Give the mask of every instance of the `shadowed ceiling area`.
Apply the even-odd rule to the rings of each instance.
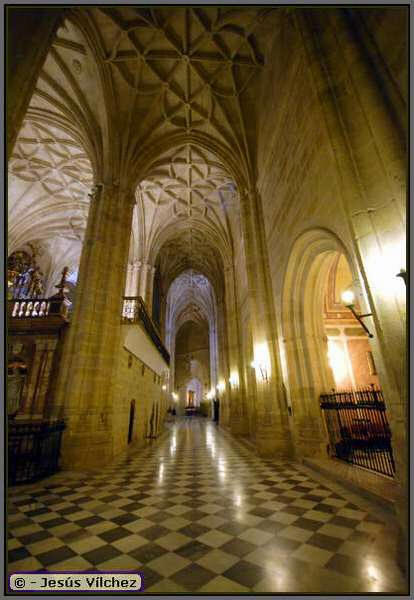
[[[196,271],[204,275],[212,284],[219,291],[223,284],[223,264],[217,250],[202,229],[188,228],[176,230],[162,247],[158,257],[161,276],[166,289],[168,289],[171,282],[183,272],[189,269]]]

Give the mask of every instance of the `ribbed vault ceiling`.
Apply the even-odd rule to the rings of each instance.
[[[168,297],[168,301],[171,307],[171,318],[177,329],[185,322],[189,320],[200,323],[204,321],[211,322],[215,316],[215,298],[213,289],[208,279],[203,275],[191,269],[180,274],[173,282],[170,287]]]
[[[171,346],[178,330],[187,322],[192,322],[209,328],[212,335],[216,325],[217,310],[215,293],[208,279],[202,274],[194,270],[190,269],[181,273],[170,285],[167,297],[166,328],[166,343],[170,350],[174,350]]]
[[[190,227],[186,229],[178,231],[168,239],[159,252],[158,259],[162,279],[166,291],[173,280],[185,271],[190,270],[200,273],[209,280],[218,294],[222,291],[223,281],[223,263],[217,250],[210,241],[201,227],[198,229]]]
[[[141,234],[145,241],[141,253],[158,255],[164,282],[172,281],[182,269],[194,268],[206,273],[217,281],[220,268],[217,252],[217,241],[211,238],[213,232],[217,238],[228,244],[229,236],[226,214],[226,203],[232,200],[235,193],[235,186],[222,166],[213,155],[190,144],[186,144],[161,156],[152,166],[146,177],[140,184],[137,191],[138,213],[137,220],[142,221]],[[138,237],[135,233],[134,243],[139,243]]]
[[[35,242],[37,247],[43,248],[43,255],[47,255],[52,247],[61,248],[58,253],[70,268],[77,268],[89,207],[89,195],[93,179],[90,161],[80,145],[68,132],[49,124],[37,123],[27,119],[20,132],[9,163],[8,192],[8,239],[9,253],[31,242]],[[64,264],[58,264],[57,268],[63,268]],[[47,260],[56,259],[56,254]]]
[[[264,63],[263,51],[260,45],[257,29],[271,9],[260,7],[172,7],[142,8],[134,6],[102,7],[88,9],[92,21],[101,34],[105,64],[109,66],[119,108],[118,118],[129,125],[130,136],[129,143],[136,152],[153,137],[170,132],[198,130],[210,134],[229,147],[238,150],[241,156],[247,151],[246,142],[247,130],[245,121],[248,117],[243,96]],[[145,114],[145,120],[138,117]]]
[[[62,239],[79,246],[85,227],[93,171],[95,179],[127,176],[130,181],[139,177],[130,258],[159,263],[167,288],[182,271],[191,269],[205,275],[217,291],[222,285],[224,253],[230,258],[232,246],[227,205],[234,203],[236,187],[229,170],[212,147],[222,148],[221,156],[229,155],[242,172],[250,169],[255,153],[255,110],[259,78],[264,66],[273,9],[268,7],[161,6],[146,8],[131,6],[72,7],[51,48],[39,77],[10,165],[9,193],[10,223],[10,244],[15,249],[28,241]],[[153,153],[160,141],[178,135],[212,141],[201,146],[194,141],[163,146],[162,152]],[[147,156],[145,172],[138,171],[141,156]],[[68,248],[68,256],[80,254]]]

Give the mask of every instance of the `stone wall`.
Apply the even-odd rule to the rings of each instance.
[[[365,90],[354,88],[353,78],[362,77],[356,67],[352,70],[351,52],[355,51],[347,37],[346,19],[341,12],[334,9],[312,11],[312,24],[304,19],[303,10],[280,15],[280,26],[276,31],[268,63],[269,67],[263,85],[261,120],[259,124],[258,187],[262,202],[272,285],[277,319],[282,325],[280,344],[295,343],[285,339],[286,327],[282,313],[283,297],[293,245],[307,231],[326,231],[338,244],[349,260],[353,276],[365,290],[361,293],[362,302],[370,296],[372,304],[377,304],[378,316],[395,310],[374,283],[364,281],[364,270],[370,267],[367,246],[361,247],[359,234],[353,222],[346,196],[355,185],[356,174],[349,173],[346,180],[342,168],[345,158],[339,151],[337,139],[341,121],[334,121],[329,100],[332,93],[342,100],[345,112],[354,103],[355,111],[363,92],[368,95],[368,82],[364,82]],[[317,79],[316,61],[325,59],[314,49],[313,55],[308,38],[310,27],[316,27],[323,21],[324,52],[333,47],[335,36],[342,36],[343,45],[338,43],[335,52],[342,53],[349,64],[332,84],[332,89]],[[347,133],[358,148],[358,167],[363,174],[368,196],[372,196],[378,188],[378,178],[382,179],[384,188],[389,187],[391,174],[378,171],[379,158],[370,153],[370,162],[362,157],[364,152],[369,154],[369,143],[379,143],[350,129]],[[364,16],[367,25],[373,28],[372,35],[378,42],[377,49],[386,51],[381,40],[387,37],[390,25],[385,18],[377,18],[367,10]],[[375,55],[376,60],[392,66],[392,80],[401,82],[403,67],[397,72],[395,56],[403,51],[405,40],[400,40],[392,51],[393,58],[387,53],[383,57]],[[360,124],[361,128],[376,118],[376,131],[385,126],[379,111],[377,115],[367,113],[364,118],[355,112],[355,125]],[[386,230],[394,228],[379,217],[375,226],[378,235],[383,237],[382,248],[386,252],[385,240],[395,234]],[[389,331],[394,349],[402,357],[404,352],[398,328],[391,326]],[[380,373],[381,351],[381,331],[373,342],[374,357]],[[382,384],[385,388],[390,380],[389,372],[382,368]],[[316,355],[308,356],[308,362],[317,371]],[[362,212],[364,200],[354,200],[356,215],[358,201]],[[404,10],[396,18],[400,23],[404,18]],[[398,235],[404,237],[404,230],[401,224]],[[394,219],[390,206],[389,211],[390,224]],[[377,153],[385,155],[384,145]],[[394,402],[389,393],[389,405]],[[321,246],[321,252],[330,250]],[[352,120],[345,125],[351,128]],[[376,247],[370,242],[373,252]]]
[[[286,387],[296,395],[291,422],[297,455],[323,452],[324,446],[318,404],[320,390],[332,384],[326,365],[326,337],[322,327],[320,289],[326,275],[330,256],[339,251],[347,257],[362,313],[373,313],[365,322],[374,335],[371,346],[391,425],[401,496],[406,494],[407,436],[407,401],[405,347],[405,287],[396,274],[404,267],[406,185],[405,124],[407,116],[406,37],[408,13],[406,8],[351,10],[313,7],[281,13],[269,57],[260,100],[262,108],[258,131],[257,184],[262,203],[276,319],[281,325],[279,344],[287,355]],[[403,498],[396,509],[405,524],[406,504]]]
[[[346,221],[340,204],[338,175],[319,100],[313,86],[301,38],[292,17],[286,17],[275,37],[270,60],[270,66],[263,87],[261,122],[259,128],[258,186],[262,199],[272,281],[275,298],[279,299],[283,285],[283,278],[292,244],[302,231],[314,227],[325,227],[337,233],[340,238],[347,238]]]
[[[163,378],[145,364],[141,359],[125,348],[122,341],[118,351],[119,355],[114,384],[113,421],[113,454],[117,455],[128,447],[128,437],[131,401],[135,400],[135,411],[132,436],[132,442],[139,446],[144,445],[151,435],[151,418],[152,422],[152,437],[156,437],[162,431],[167,405],[167,399],[166,392],[162,390]]]
[[[394,84],[406,103],[408,96],[408,64],[407,60],[408,46],[408,7],[382,7],[362,7],[357,11],[364,27],[361,32],[367,33],[367,44],[371,44],[377,47],[380,58],[384,63],[392,79],[392,83]]]

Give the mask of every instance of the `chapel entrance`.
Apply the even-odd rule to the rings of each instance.
[[[340,240],[327,230],[311,230],[302,235],[293,247],[287,270],[284,286],[282,365],[288,375],[288,401],[296,443],[304,456],[330,456],[390,476],[394,475],[394,464],[391,443],[391,433],[377,370],[381,358],[376,341],[377,332],[360,282],[358,273]]]

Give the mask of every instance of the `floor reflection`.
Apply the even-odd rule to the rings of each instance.
[[[351,495],[294,463],[260,459],[247,447],[206,419],[198,418],[177,419],[169,428],[168,435],[144,449],[136,449],[100,472],[84,475],[62,473],[35,485],[11,489],[10,494],[9,529],[9,571],[38,570],[139,569],[143,573],[147,592],[194,592],[363,593],[370,592],[405,593],[405,583],[395,562],[395,528],[393,522]]]

